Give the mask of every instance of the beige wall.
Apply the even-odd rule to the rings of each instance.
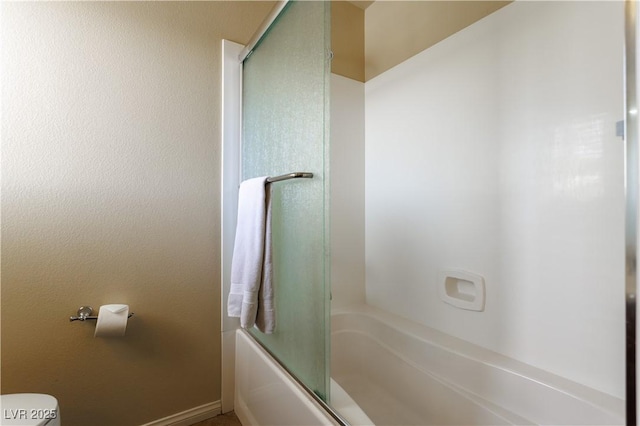
[[[343,1],[335,1],[332,3],[331,16],[331,47],[334,54],[332,62],[332,73],[363,82],[365,77],[365,48],[364,44],[365,36],[365,14],[364,10],[349,2]]]
[[[59,399],[64,425],[132,425],[144,423],[220,399],[220,191],[220,38],[246,43],[274,2],[130,2],[2,3],[2,7],[2,318],[2,393],[25,392],[50,393]],[[131,319],[124,339],[93,338],[94,323],[68,322],[79,306],[88,303],[96,308],[105,303],[128,303],[136,316]]]
[[[332,5],[332,48],[334,55],[332,66],[333,73],[362,82],[369,80],[450,36],[510,3],[510,1],[428,1],[424,0],[412,1],[395,0],[391,1],[360,2],[334,1]]]
[[[365,77],[367,81],[477,21],[511,2],[509,1],[376,1],[367,8],[365,14]]]

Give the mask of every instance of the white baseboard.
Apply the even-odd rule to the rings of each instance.
[[[141,426],[189,426],[193,424],[221,414],[221,401],[215,401],[178,413],[147,423]]]

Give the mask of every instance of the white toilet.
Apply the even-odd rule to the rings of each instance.
[[[52,396],[44,394],[25,393],[0,395],[0,425],[5,426],[60,426],[60,414],[57,400]]]

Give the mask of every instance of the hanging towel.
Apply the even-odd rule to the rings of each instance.
[[[259,330],[266,334],[272,334],[275,328],[275,305],[273,284],[272,279],[273,275],[271,227],[271,185],[267,184],[265,190],[266,215],[265,226],[264,253],[264,260],[262,274],[262,279],[259,292],[258,301],[258,309],[256,321],[256,325]]]
[[[261,315],[260,324],[264,326],[264,332],[273,332],[274,325],[267,317],[274,318],[272,280],[270,215],[270,187],[266,183],[267,176],[247,180],[241,183],[239,192],[237,225],[231,271],[231,286],[228,302],[228,315],[232,317],[240,317],[240,323],[242,328],[251,328],[256,322],[258,311]],[[259,310],[259,303],[263,305]]]

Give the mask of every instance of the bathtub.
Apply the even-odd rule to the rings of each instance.
[[[619,399],[439,332],[367,306],[334,312],[332,316],[332,345],[331,377],[365,413],[375,425],[530,425],[624,425],[624,402]],[[349,419],[348,413],[343,414],[351,424],[359,424],[358,419]]]
[[[401,318],[365,305],[347,310],[334,311],[332,317],[330,410],[305,391],[245,330],[236,330],[235,383],[235,411],[243,424],[264,425],[340,425],[346,422],[352,425],[566,425],[624,425],[624,401],[619,399]]]

